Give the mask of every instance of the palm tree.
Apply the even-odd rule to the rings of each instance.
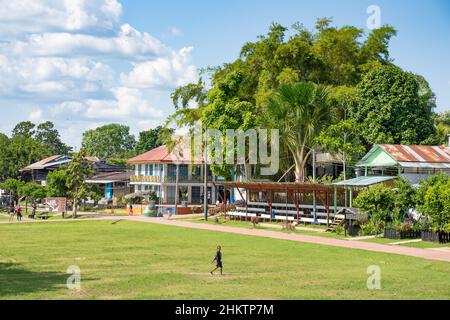
[[[330,120],[330,109],[328,101],[328,92],[325,86],[309,83],[295,83],[282,86],[276,95],[269,99],[268,103],[264,108],[262,116],[263,120],[263,126],[274,129],[279,129],[280,137],[280,149],[291,155],[295,164],[295,170],[296,182],[305,182],[305,169],[307,161],[312,152],[312,148],[316,145],[315,139]]]

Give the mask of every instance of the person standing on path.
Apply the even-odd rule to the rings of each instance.
[[[14,221],[15,213],[16,215],[15,211],[15,208],[13,204],[12,203],[9,207],[9,222],[10,222]]]
[[[133,207],[132,203],[130,203],[129,208],[129,216],[133,216],[134,215],[133,211]]]
[[[216,255],[211,263],[216,262],[216,268],[210,272],[212,276],[213,274],[215,274],[213,273],[219,269],[222,276],[223,274],[223,269],[222,258],[221,248],[220,244],[217,248],[217,252]]]
[[[20,206],[21,205],[17,206],[16,211],[17,221],[22,221],[22,210]]]

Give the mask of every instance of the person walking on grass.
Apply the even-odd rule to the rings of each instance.
[[[221,246],[218,246],[217,248],[217,252],[212,262],[212,263],[216,262],[216,268],[210,272],[212,276],[214,273],[214,272],[220,269],[220,272],[222,276],[223,274],[223,268],[222,259]]]

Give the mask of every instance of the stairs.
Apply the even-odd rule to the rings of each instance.
[[[334,231],[336,226],[340,225],[344,225],[345,221],[345,215],[343,214],[336,214],[332,223],[328,229],[327,228],[327,232],[332,232]]]

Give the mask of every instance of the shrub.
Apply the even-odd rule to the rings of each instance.
[[[394,207],[395,194],[393,190],[385,186],[381,185],[377,185],[367,189],[360,193],[354,202],[355,206],[362,209],[362,212],[369,215],[369,220],[378,220],[385,221],[389,220],[391,213]]]
[[[363,236],[368,236],[377,235],[383,233],[384,230],[386,225],[383,221],[375,219],[371,219],[368,223],[361,225],[360,235]]]
[[[424,198],[424,202],[422,208],[424,213],[430,217],[430,223],[433,229],[437,231],[443,231],[447,226],[450,222],[450,178],[446,182],[442,181],[438,181],[435,185],[430,186],[426,192]]]

